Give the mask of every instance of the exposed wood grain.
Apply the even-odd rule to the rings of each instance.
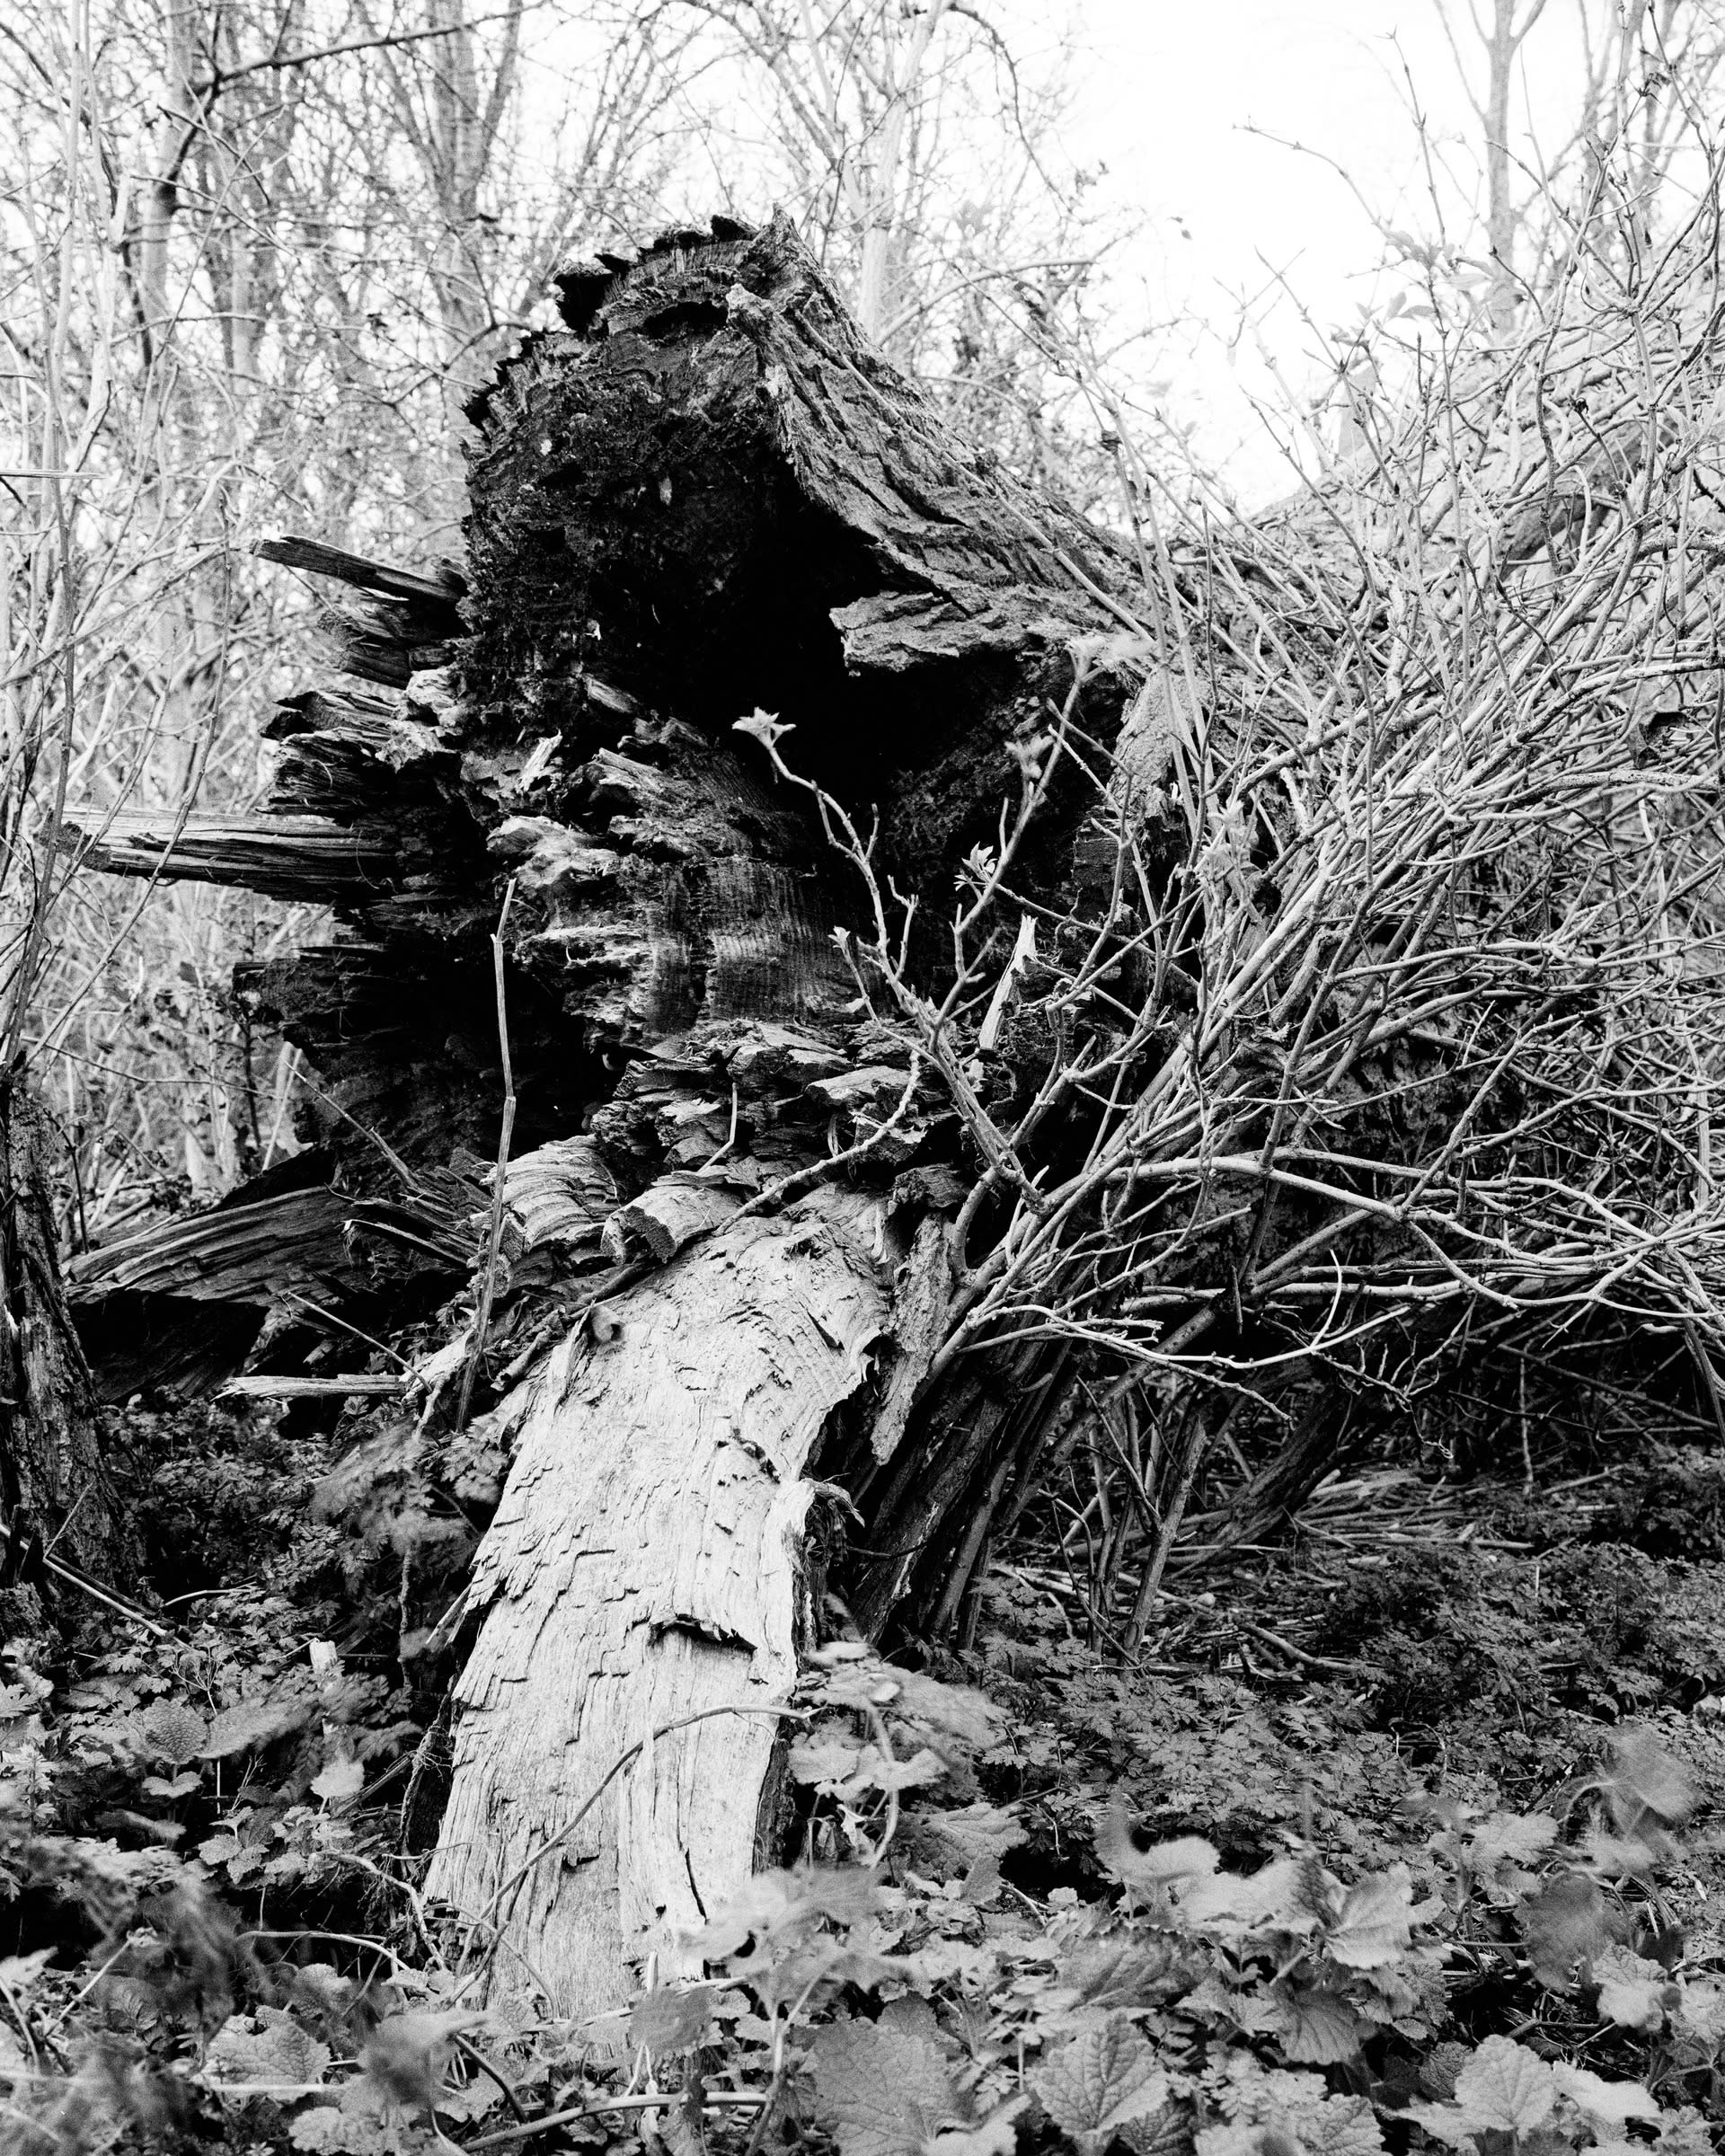
[[[834,1409],[864,1382],[868,1348],[888,1321],[887,1294],[871,1258],[873,1205],[826,1192],[774,1219],[735,1222],[614,1303],[604,1344],[584,1331],[563,1344],[535,1378],[503,1499],[476,1560],[470,1605],[485,1615],[460,1686],[454,1783],[427,1891],[473,1918],[577,1810],[624,1749],[653,1727],[709,1707],[782,1702],[794,1682],[801,1625],[799,1539],[811,1489],[800,1478]],[[509,1890],[498,1912],[506,1941],[492,1983],[509,1992],[546,1984],[556,2014],[596,2013],[621,2002],[628,1965],[661,1919],[697,1922],[740,1884],[753,1866],[757,1806],[776,1739],[770,1719],[721,1716],[651,1747],[563,1847]]]
[[[279,535],[259,540],[251,551],[260,558],[402,600],[418,599],[447,608],[453,630],[459,627],[455,605],[465,589],[464,580],[451,570],[436,578],[402,570],[296,535]]]
[[[509,1218],[519,1235],[518,1250],[524,1254],[548,1243],[597,1247],[604,1224],[620,1201],[617,1182],[591,1137],[579,1136],[553,1142],[514,1158],[506,1170],[505,1197]]]
[[[284,899],[348,904],[386,887],[396,869],[396,846],[384,831],[339,823],[324,817],[190,817],[181,823],[172,811],[127,810],[109,813],[84,808],[66,818],[65,844],[78,850],[82,867],[109,873],[239,886]]]
[[[619,1255],[625,1255],[639,1242],[659,1264],[667,1263],[697,1236],[713,1228],[735,1212],[742,1201],[734,1191],[692,1173],[677,1171],[661,1178],[614,1216],[608,1227],[620,1244]]]
[[[462,1214],[423,1191],[409,1201],[356,1197],[323,1183],[274,1192],[245,1203],[229,1199],[208,1210],[155,1223],[137,1233],[78,1255],[66,1268],[73,1300],[84,1305],[116,1294],[168,1295],[184,1300],[254,1303],[262,1308],[300,1295],[335,1296],[369,1283],[355,1241],[367,1236],[408,1237],[434,1261],[451,1270],[465,1270],[474,1259],[478,1239]]]
[[[326,1186],[285,1192],[249,1205],[230,1206],[155,1224],[131,1237],[84,1253],[72,1261],[68,1273],[75,1299],[84,1303],[114,1293],[171,1294],[187,1299],[253,1303],[265,1306],[295,1293],[327,1296],[363,1278],[343,1233],[353,1203]]]
[[[365,1396],[385,1398],[398,1397],[406,1391],[407,1379],[395,1374],[357,1374],[326,1378],[299,1375],[243,1375],[228,1380],[221,1388],[221,1397],[286,1401],[307,1399],[339,1399]]]
[[[952,1287],[949,1223],[932,1214],[920,1223],[896,1279],[892,1330],[896,1350],[882,1383],[880,1403],[870,1431],[870,1448],[877,1463],[889,1460],[901,1441],[937,1350],[945,1337]]]

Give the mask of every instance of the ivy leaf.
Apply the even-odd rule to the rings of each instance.
[[[1659,2028],[1663,2023],[1668,1993],[1672,1989],[1668,1974],[1659,1965],[1633,1955],[1618,1947],[1608,1948],[1597,1960],[1594,1974],[1598,1985],[1598,2011],[1620,2028],[1652,2031]]]
[[[954,2092],[941,2051],[922,2038],[864,2022],[831,2024],[816,2030],[810,2052],[818,2107],[830,2124],[843,2156],[920,2156],[925,2143],[935,2138],[955,2110]]]
[[[1100,2151],[1114,2129],[1160,2109],[1170,2093],[1167,2077],[1156,2065],[1155,2055],[1143,2036],[1126,2019],[1116,2018],[1099,2029],[1084,2032],[1065,2046],[1048,2064],[1031,2077],[1033,2089],[1055,2124],[1074,2136],[1086,2151]]]
[[[1519,2134],[1543,2124],[1555,2107],[1556,2084],[1551,2065],[1528,2048],[1502,2036],[1487,2037],[1455,2078],[1455,2100],[1473,2129],[1491,2128]]]
[[[1411,1884],[1404,1869],[1377,1878],[1363,1879],[1348,1890],[1326,1943],[1332,1958],[1348,1968],[1365,1969],[1386,1966],[1402,1957],[1411,1937]]]
[[[1650,2091],[1640,2082],[1610,2081],[1587,2069],[1560,2062],[1553,2064],[1552,2071],[1559,2091],[1594,2119],[1618,2125],[1632,2117],[1658,2120],[1660,2109]]]
[[[152,1754],[176,1769],[200,1756],[209,1727],[203,1716],[183,1703],[157,1699],[137,1719],[135,1727]]]
[[[350,1802],[359,1795],[364,1784],[365,1772],[362,1763],[354,1757],[333,1760],[323,1769],[310,1785],[313,1793],[331,1806],[341,1806]]]
[[[653,2056],[685,2053],[704,2043],[712,2022],[712,1993],[704,1988],[683,1990],[665,1986],[650,1993],[636,2002],[629,2014],[628,2031],[631,2050],[644,2046]]]

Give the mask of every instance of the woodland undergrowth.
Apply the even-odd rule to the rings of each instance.
[[[974,1647],[910,1669],[842,1637],[818,1653],[792,1707],[799,1860],[759,1878],[697,1935],[659,1940],[629,2012],[585,2027],[562,2020],[498,1959],[487,1913],[427,1907],[411,1854],[436,1693],[401,1683],[399,1586],[414,1525],[328,1520],[332,1444],[248,1405],[133,1419],[135,1499],[161,1562],[222,1582],[164,1611],[160,1629],[93,1621],[69,1654],[50,1639],[8,1641],[0,1704],[0,2060],[8,2148],[350,2152],[355,2156],[461,2148],[808,2149],[846,2156],[1030,2156],[1031,2151],[1295,2156],[1299,2151],[1710,2149],[1725,2109],[1725,1929],[1712,1913],[1725,1875],[1711,1793],[1725,1780],[1725,1480],[1712,1454],[1677,1447],[1544,1493],[1484,1479],[1463,1488],[1464,1530],[1420,1543],[1376,1491],[1377,1540],[1308,1534],[1184,1577],[1136,1661],[1093,1645],[1054,1528],[1027,1530],[991,1572]]]

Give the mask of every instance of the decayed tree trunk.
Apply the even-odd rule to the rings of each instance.
[[[802,1475],[834,1413],[864,1388],[871,1348],[886,1335],[890,1306],[862,1196],[822,1191],[767,1219],[728,1224],[562,1343],[529,1382],[509,1486],[481,1552],[469,1597],[483,1619],[459,1686],[455,1780],[428,1888],[456,1907],[503,1925],[506,1982],[538,1971],[570,2002],[613,2002],[626,1956],[664,1919],[694,1925],[735,1891],[748,1872],[778,1732],[771,1712],[795,1683],[798,1646],[813,1636],[812,1587],[801,1557],[804,1517],[816,1493]],[[651,1746],[619,1782],[615,1805],[571,1825],[610,1762],[658,1727],[708,1716]]]
[[[443,1228],[417,1238],[451,1263],[465,1216],[491,1335],[451,1348],[426,1415],[447,1421],[462,1365],[513,1463],[461,1613],[453,1785],[428,1885],[496,1949],[496,1982],[543,1985],[563,2014],[615,2005],[655,1922],[709,1912],[748,1869],[772,1801],[773,1719],[821,1617],[803,1524],[822,1484],[838,1485],[862,1521],[840,1584],[872,1634],[907,1600],[923,1622],[951,1624],[986,1560],[990,1521],[1030,1486],[1069,1370],[1066,1349],[1037,1344],[961,1358],[931,1384],[950,1298],[949,1224],[977,1174],[943,1085],[899,1034],[862,1013],[831,932],[860,917],[862,893],[808,803],[735,729],[751,712],[790,726],[792,765],[880,825],[879,870],[945,912],[956,868],[1019,790],[1019,753],[1073,692],[1072,642],[1118,632],[1122,569],[1100,536],[947,435],[921,396],[865,347],[789,228],[720,225],[561,278],[564,329],[532,339],[473,411],[479,428],[463,575],[417,578],[295,539],[260,550],[341,588],[326,610],[349,675],[283,707],[274,817],[158,831],[139,819],[83,834],[93,866],[234,881],[332,903],[339,932],[248,987],[316,1065],[338,1208],[382,1200],[378,1136]],[[495,1149],[505,1075],[489,938],[500,915],[514,1130],[502,1253],[451,1188]],[[1128,684],[1102,665],[1076,694],[1075,722],[1105,745],[1118,731]],[[689,1716],[708,1717],[648,1746],[604,1800],[559,1838],[627,1745]],[[1071,873],[1071,830],[1055,807],[1039,869],[1052,889]],[[183,1281],[132,1251],[125,1277]],[[915,963],[939,973],[938,934]]]

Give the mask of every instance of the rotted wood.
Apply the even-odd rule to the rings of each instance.
[[[756,1709],[783,1699],[812,1620],[807,1470],[850,1486],[864,1508],[866,1620],[877,1630],[909,1586],[936,1606],[951,1552],[979,1562],[970,1518],[1033,1452],[1053,1374],[975,1363],[927,1398],[949,1294],[947,1224],[972,1179],[952,1105],[900,1033],[862,1010],[832,932],[857,920],[863,896],[804,793],[784,786],[736,721],[763,711],[788,727],[791,763],[880,826],[880,870],[945,910],[956,866],[1017,794],[1022,755],[1075,688],[1075,642],[1093,656],[1120,642],[1128,568],[1110,542],[951,436],[923,397],[866,347],[789,226],[720,224],[624,264],[575,265],[560,278],[564,327],[530,340],[474,409],[464,588],[288,537],[260,551],[336,588],[324,608],[346,680],[317,682],[278,712],[274,820],[337,830],[389,864],[343,884],[330,940],[243,981],[247,1004],[303,1047],[319,1084],[304,1118],[358,1197],[381,1193],[380,1144],[413,1175],[495,1154],[501,1082],[489,941],[509,882],[505,978],[519,1120],[489,1302],[497,1342],[482,1387],[530,1371],[491,1411],[515,1430],[513,1462],[468,1597],[476,1641],[456,1692],[452,1793],[427,1888],[474,1924],[504,1989],[546,1984],[561,2013],[614,2007],[655,1923],[693,1920],[742,1879],[772,1802],[775,1726]],[[1137,659],[1086,665],[1074,715],[1106,747],[1143,681]],[[644,1728],[726,1710],[653,1747],[565,1846],[559,1830]],[[1073,802],[1057,798],[1030,874],[1059,889],[1072,870]],[[939,935],[915,959],[939,975]],[[262,876],[268,862],[207,853]]]
[[[77,852],[81,867],[100,872],[243,887],[282,900],[349,904],[388,887],[398,870],[397,850],[388,832],[341,823],[324,816],[179,817],[172,811],[121,810],[102,813],[83,809],[67,817],[64,843]]]
[[[290,1187],[242,1191],[211,1209],[164,1221],[74,1258],[67,1268],[67,1298],[101,1399],[113,1402],[157,1387],[194,1399],[228,1380],[248,1354],[270,1310],[307,1318],[313,1332],[336,1331],[358,1304],[373,1318],[420,1282],[460,1279],[474,1263],[480,1240],[458,1178],[382,1197],[361,1197],[306,1178],[318,1171],[318,1158],[303,1156],[274,1179]]]
[[[480,1630],[458,1685],[453,1787],[425,1890],[464,1918],[503,1992],[544,1982],[553,2013],[580,2017],[616,2004],[626,1968],[664,1923],[696,1925],[740,1886],[749,1869],[780,1731],[771,1710],[786,1700],[815,1620],[801,1532],[814,1491],[803,1476],[835,1411],[865,1385],[870,1348],[889,1321],[885,1277],[876,1259],[877,1208],[860,1195],[822,1191],[774,1220],[754,1217],[722,1228],[609,1307],[602,1341],[589,1327],[567,1339],[530,1380],[504,1500],[480,1550],[467,1603]],[[618,1755],[657,1726],[708,1716],[653,1745],[571,1835],[564,1830]]]

